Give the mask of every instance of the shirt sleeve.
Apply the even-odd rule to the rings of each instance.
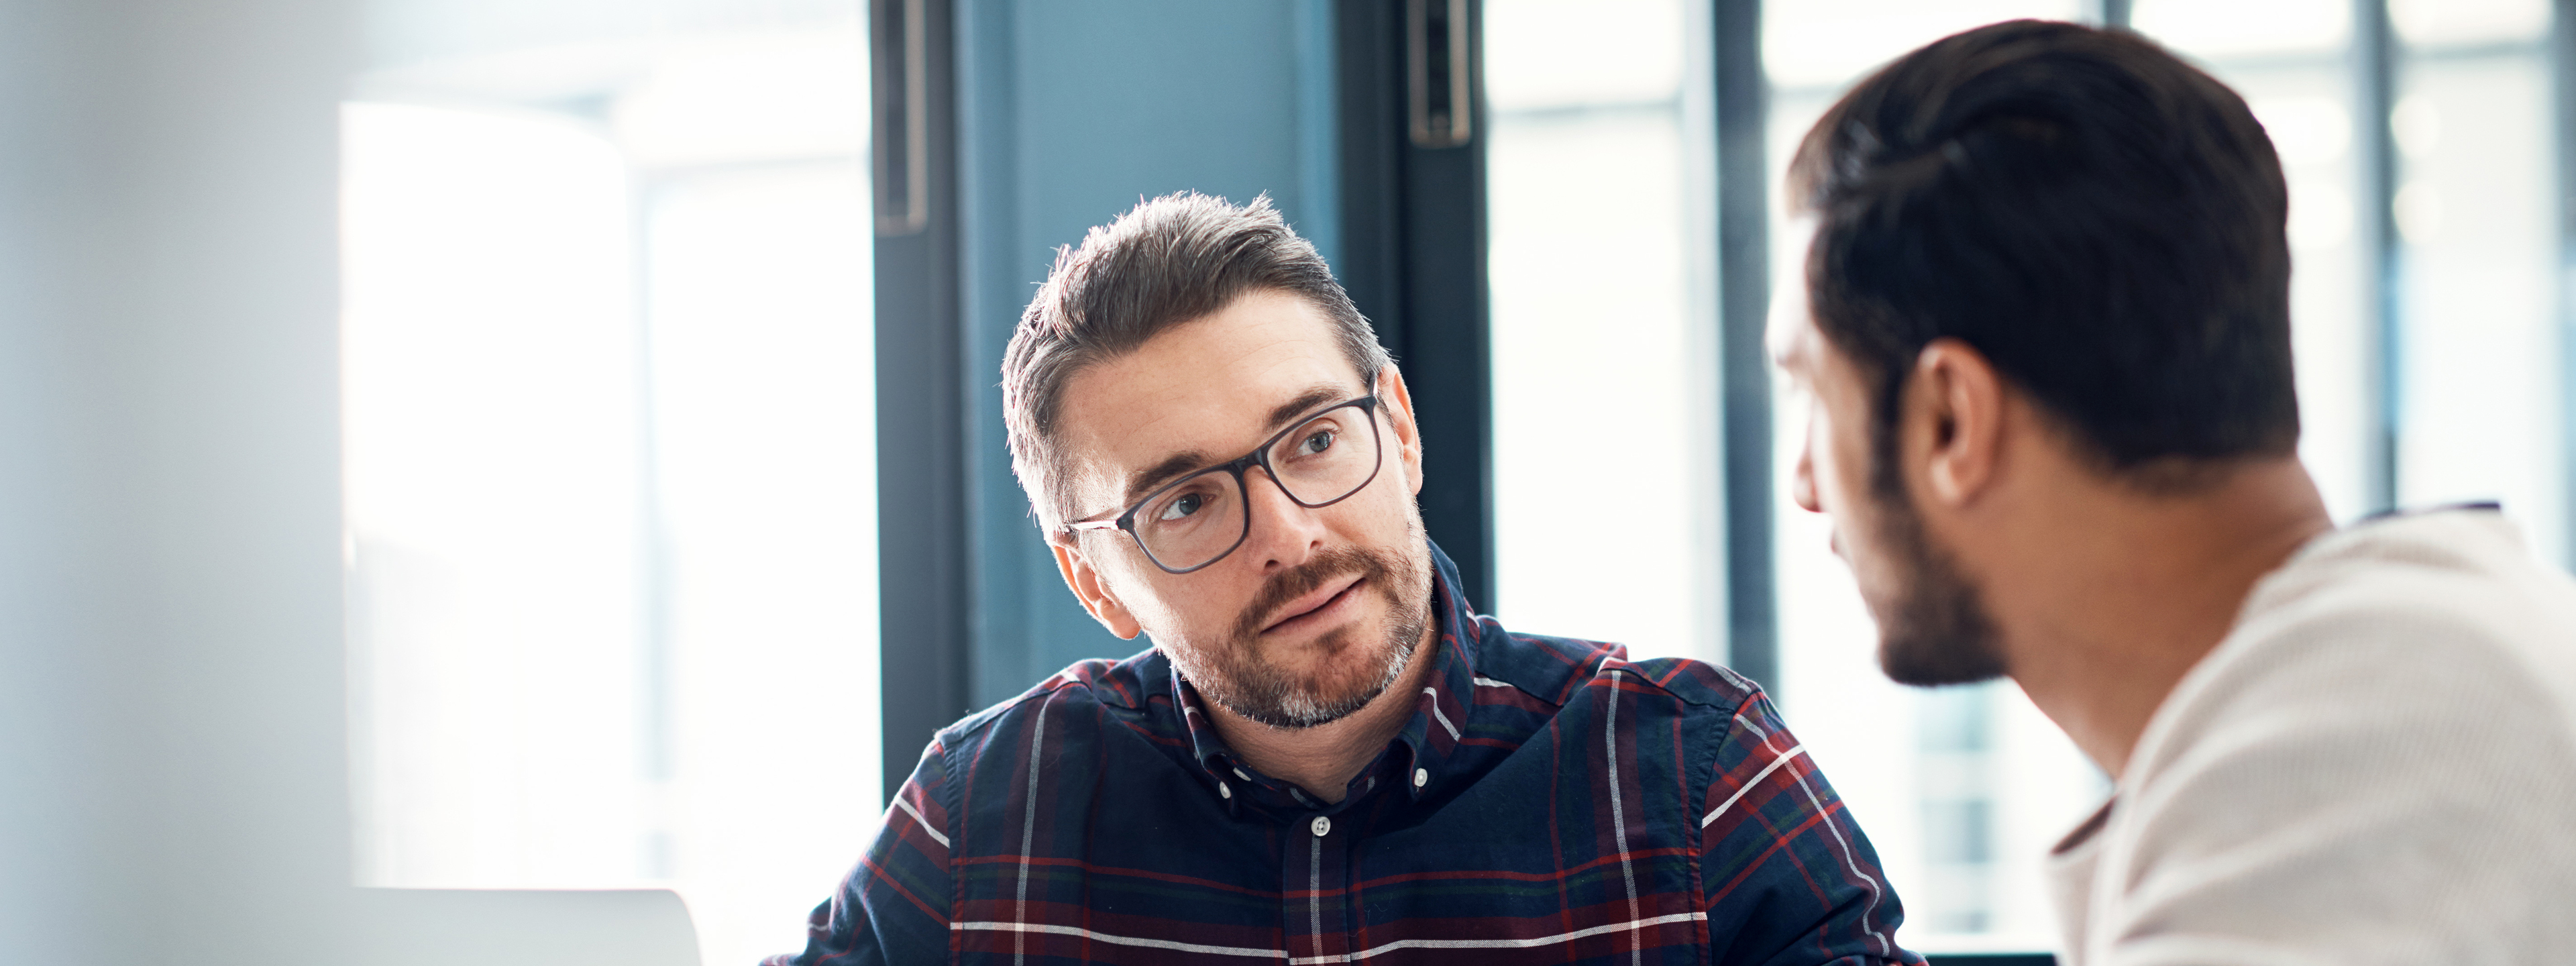
[[[1894,942],[1903,911],[1867,839],[1768,701],[1758,690],[1734,711],[1717,750],[1701,816],[1702,888],[1707,901],[1710,942],[1717,963],[1756,966],[1851,966],[1924,962]]]
[[[947,776],[942,745],[934,741],[887,811],[876,840],[834,895],[809,914],[808,945],[801,954],[773,956],[763,966],[868,966],[944,962],[950,958],[949,910],[952,897],[948,809],[943,804]]]

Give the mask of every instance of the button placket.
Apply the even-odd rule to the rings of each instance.
[[[1288,827],[1294,830],[1285,842],[1283,895],[1289,897],[1282,910],[1291,958],[1319,957],[1336,958],[1348,953],[1351,926],[1347,892],[1351,844],[1347,813],[1338,823],[1333,816],[1316,813]]]

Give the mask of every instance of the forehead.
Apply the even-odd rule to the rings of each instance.
[[[1271,410],[1321,386],[1348,388],[1335,401],[1362,393],[1363,382],[1341,350],[1329,318],[1307,300],[1283,293],[1257,290],[1213,314],[1169,329],[1126,355],[1088,367],[1066,382],[1056,427],[1071,495],[1086,509],[1114,501],[1131,475],[1185,453],[1200,452],[1213,461],[1231,459],[1259,444],[1274,431]]]
[[[1825,361],[1823,354],[1827,349],[1812,317],[1804,268],[1804,256],[1812,242],[1816,226],[1812,216],[1799,216],[1783,228],[1793,244],[1788,249],[1802,256],[1780,267],[1773,282],[1765,338],[1767,349],[1775,364],[1794,378],[1812,378]]]
[[[1806,253],[1816,240],[1816,215],[1799,213],[1780,229],[1790,243],[1787,249],[1799,256],[1779,265],[1772,279],[1770,310],[1761,339],[1773,362],[1795,384],[1809,384],[1817,379],[1832,379],[1842,373],[1843,356],[1816,326],[1816,313],[1809,303],[1806,282]]]

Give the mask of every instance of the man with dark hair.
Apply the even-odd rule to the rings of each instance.
[[[1836,541],[1880,626],[1882,667],[1899,682],[1936,686],[2010,675],[2117,783],[2113,798],[2050,858],[2071,964],[2534,963],[2563,961],[2576,935],[2576,584],[2534,561],[2493,506],[2396,516],[2335,529],[2295,451],[2299,428],[2290,354],[2285,182],[2269,140],[2240,97],[2136,34],[2024,20],[1973,30],[1917,50],[1861,83],[1820,119],[1793,161],[1790,187],[1809,238],[1804,291],[1784,292],[1771,331],[1777,364],[1809,401],[1810,426],[1792,484],[1796,503],[1832,515]]]
[[[1619,645],[1510,633],[1458,595],[1455,569],[1426,538],[1415,503],[1424,465],[1406,382],[1321,260],[1262,199],[1242,207],[1187,193],[1144,203],[1063,255],[1023,317],[1005,357],[1003,383],[1013,461],[1068,585],[1094,617],[1122,638],[1150,634],[1154,647],[1125,661],[1082,661],[1017,698],[942,730],[896,798],[879,838],[835,898],[815,911],[808,950],[783,964],[891,962],[1352,962],[1858,964],[1921,962],[1893,941],[1902,914],[1863,835],[1756,687],[1726,670],[1678,658],[1630,662]]]

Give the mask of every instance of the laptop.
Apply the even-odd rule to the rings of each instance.
[[[362,962],[371,966],[701,966],[695,930],[679,895],[664,889],[602,890],[497,890],[361,888],[357,898],[365,935]]]

